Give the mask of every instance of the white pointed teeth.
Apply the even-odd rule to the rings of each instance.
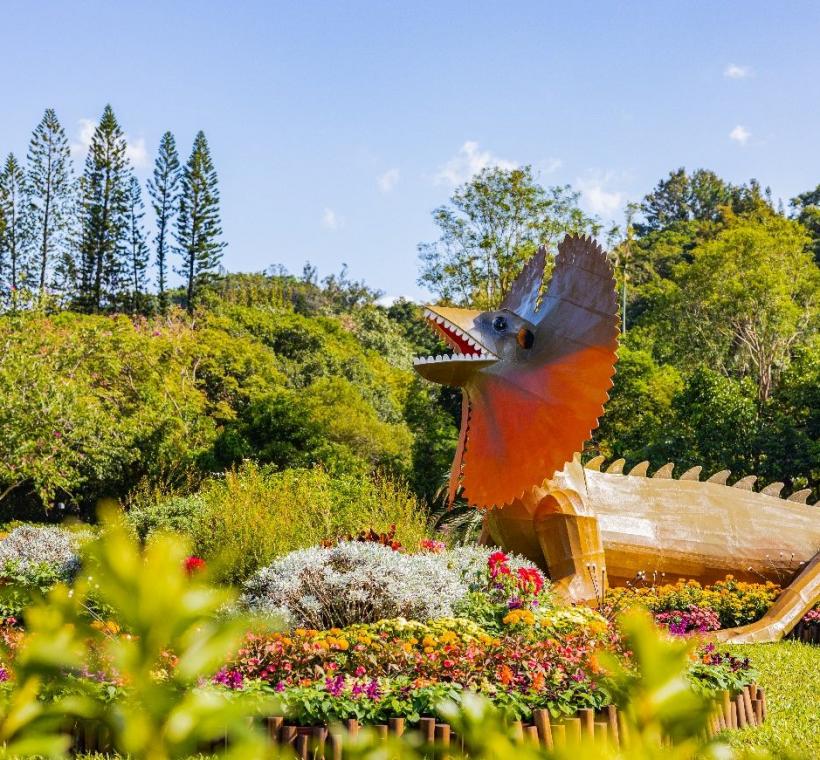
[[[483,361],[494,360],[495,357],[485,354],[464,354],[442,355],[422,357],[416,357],[413,361],[414,365],[430,364],[434,363],[451,362],[460,362]]]
[[[416,358],[413,365],[428,364],[442,362],[493,360],[498,358],[482,346],[465,331],[429,309],[424,309],[424,318],[432,324],[441,326],[439,330],[456,351],[451,355],[440,355]]]

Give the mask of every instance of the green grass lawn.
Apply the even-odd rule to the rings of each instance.
[[[731,648],[736,655],[750,657],[759,675],[758,683],[767,691],[768,719],[762,727],[733,732],[730,743],[737,748],[762,747],[776,753],[787,753],[797,757],[820,758],[820,647],[791,641],[774,644],[736,645]]]

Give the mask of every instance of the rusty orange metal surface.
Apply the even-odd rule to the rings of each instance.
[[[453,355],[416,359],[415,369],[428,380],[462,387],[464,395],[461,434],[451,473],[450,499],[460,490],[469,504],[486,509],[485,532],[488,541],[531,558],[546,570],[558,590],[572,600],[587,600],[600,595],[607,584],[623,584],[641,574],[661,580],[691,578],[708,583],[730,574],[750,580],[769,579],[789,586],[778,604],[761,623],[723,636],[740,642],[777,639],[815,602],[820,592],[820,510],[805,504],[806,491],[783,500],[771,485],[763,494],[752,491],[753,478],[744,478],[730,488],[726,471],[700,483],[698,467],[673,480],[671,463],[648,478],[646,462],[624,475],[620,460],[601,473],[598,458],[583,468],[576,455],[598,423],[614,374],[618,336],[616,286],[607,256],[592,239],[568,236],[560,245],[547,291],[541,296],[547,252],[543,249],[527,264],[499,309],[488,312],[428,306],[427,320],[454,349]]]

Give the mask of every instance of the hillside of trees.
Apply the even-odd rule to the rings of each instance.
[[[251,461],[280,472],[320,468],[334,477],[402,481],[427,505],[433,504],[453,457],[460,411],[460,392],[424,383],[412,371],[412,355],[438,351],[416,304],[401,300],[388,307],[378,306],[379,293],[342,273],[320,281],[309,264],[300,277],[276,270],[253,274],[226,274],[219,268],[223,249],[216,173],[204,133],[198,134],[186,164],[180,161],[171,132],[164,135],[146,192],[153,207],[154,230],[145,229],[143,190],[128,163],[123,132],[107,106],[93,138],[81,177],[74,178],[66,135],[51,109],[35,130],[25,164],[9,155],[0,182],[0,519],[42,518],[75,511],[89,516],[99,498],[144,499],[196,492],[204,480]],[[420,282],[447,303],[486,309],[498,304],[525,260],[541,242],[553,247],[566,231],[593,232],[609,245],[622,299],[624,329],[618,371],[606,414],[584,454],[663,464],[759,475],[761,484],[783,481],[788,491],[820,487],[820,269],[820,185],[779,208],[756,181],[734,186],[708,171],[673,171],[633,207],[621,228],[608,229],[582,211],[571,187],[542,187],[527,166],[516,170],[486,169],[454,192],[449,202],[432,213],[441,237],[420,245]],[[181,276],[181,286],[168,285],[172,270]]]

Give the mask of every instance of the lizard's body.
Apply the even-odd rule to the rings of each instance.
[[[460,489],[468,503],[486,510],[484,540],[531,558],[548,572],[557,590],[576,602],[596,597],[606,584],[623,585],[642,573],[648,579],[671,581],[681,578],[709,583],[731,574],[740,580],[772,580],[786,589],[763,621],[721,635],[741,642],[779,639],[820,596],[820,508],[805,505],[806,489],[785,500],[778,498],[781,483],[754,493],[752,476],[726,486],[726,470],[701,483],[694,468],[674,481],[670,464],[647,478],[645,462],[623,476],[621,459],[600,473],[600,456],[583,467],[576,455],[596,426],[612,383],[618,338],[616,286],[606,254],[591,240],[568,236],[561,245],[546,294],[541,289],[547,253],[542,249],[530,260],[497,310],[482,312],[444,307],[428,307],[426,319],[456,351],[453,355],[416,359],[415,369],[429,380],[464,388],[461,435],[451,474],[450,498]]]
[[[494,541],[543,565],[550,562],[539,537],[564,532],[559,529],[555,515],[566,515],[569,507],[574,519],[595,520],[603,548],[607,578],[610,585],[621,586],[634,581],[639,571],[649,579],[694,579],[705,584],[733,575],[739,580],[754,581],[768,580],[786,586],[820,549],[820,521],[816,507],[718,483],[608,473],[582,467],[573,461],[544,488],[529,493],[529,498],[487,513],[488,527]],[[596,580],[586,579],[577,596],[588,597]],[[560,570],[544,567],[559,585],[564,577]],[[590,533],[585,555],[596,552],[594,532]]]

